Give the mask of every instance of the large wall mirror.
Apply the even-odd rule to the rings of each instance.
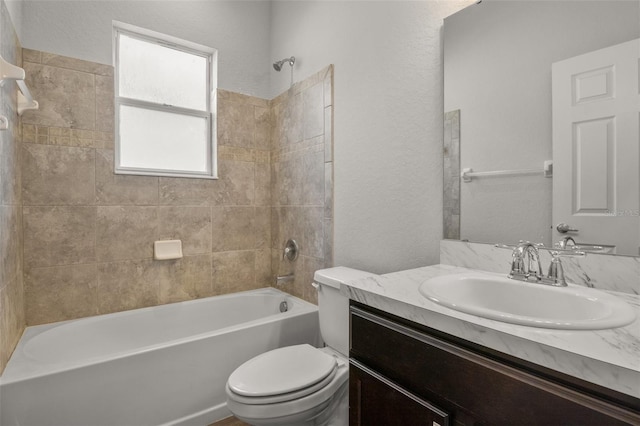
[[[640,245],[640,172],[639,111],[640,1],[534,1],[483,0],[447,18],[444,23],[445,149],[444,217],[445,237],[485,243],[512,243],[522,239],[551,246],[563,240],[593,246],[601,253],[638,256]],[[619,97],[626,100],[626,113],[609,108]],[[560,222],[577,231],[559,232],[556,227]],[[459,177],[464,169],[472,169],[469,179]],[[622,60],[610,59],[611,50]]]

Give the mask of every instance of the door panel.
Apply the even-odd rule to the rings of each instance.
[[[553,64],[553,146],[554,168],[553,197],[553,224],[568,223],[580,231],[572,235],[577,243],[615,245],[617,254],[640,255],[640,95],[640,39],[585,54]],[[565,235],[555,232],[554,240],[560,240]]]

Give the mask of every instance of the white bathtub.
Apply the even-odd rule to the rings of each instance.
[[[41,426],[45,425],[70,426],[206,425],[230,415],[226,407],[224,388],[227,378],[237,366],[258,354],[278,347],[301,343],[320,344],[317,307],[275,289],[267,288],[257,290],[32,327],[26,329],[0,380],[0,425]],[[287,302],[288,310],[281,314],[280,303]]]

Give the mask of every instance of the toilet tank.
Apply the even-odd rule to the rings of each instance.
[[[335,267],[316,271],[314,275],[314,280],[318,293],[319,322],[321,335],[326,345],[336,350],[346,356],[348,356],[349,346],[349,299],[340,293],[340,285],[351,281],[376,275],[374,274],[359,270],[343,267]]]

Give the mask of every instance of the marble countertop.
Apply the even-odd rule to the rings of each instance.
[[[482,271],[447,265],[435,265],[426,267],[355,280],[341,286],[341,291],[351,299],[406,319],[516,357],[635,397],[640,399],[640,296],[616,292],[606,292],[621,298],[634,308],[637,320],[627,326],[613,329],[591,331],[544,329],[499,322],[452,310],[428,300],[419,293],[420,284],[430,278],[451,274]]]

